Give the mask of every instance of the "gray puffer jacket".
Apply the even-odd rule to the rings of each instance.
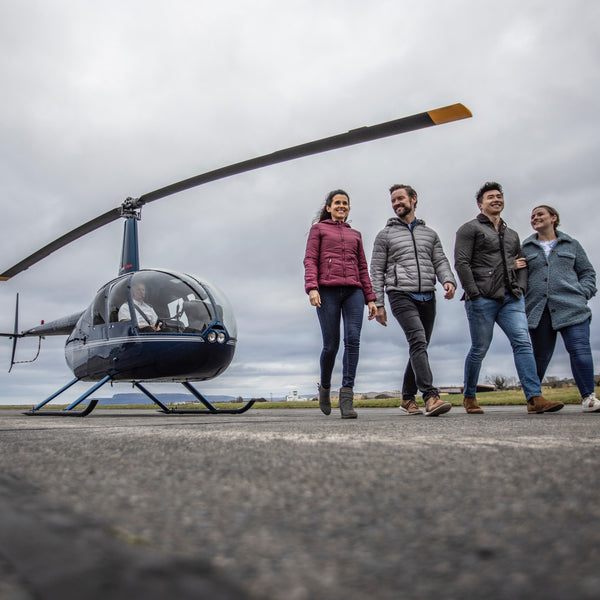
[[[384,306],[384,291],[399,291],[415,293],[431,292],[435,290],[436,278],[443,284],[448,282],[456,286],[456,282],[449,261],[444,253],[440,239],[434,230],[426,226],[424,221],[419,219],[412,230],[396,216],[388,220],[385,228],[378,233],[374,242],[370,271],[373,290],[376,296],[376,303],[378,307]]]

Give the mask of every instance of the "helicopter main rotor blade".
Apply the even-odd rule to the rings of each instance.
[[[341,134],[302,144],[201,174],[143,195],[137,200],[136,205],[140,206],[164,197],[210,182],[271,165],[296,159],[303,157],[416,130],[454,121],[472,117],[470,110],[460,103],[372,126],[366,126]]]
[[[13,266],[0,275],[0,281],[5,281],[33,265],[57,250],[83,236],[123,216],[122,208],[127,205],[130,209],[139,208],[148,203],[200,185],[267,166],[361,143],[472,117],[470,110],[461,104],[455,104],[372,126],[364,126],[345,133],[298,145],[201,174],[145,194],[137,199],[128,198],[121,206],[111,210],[62,236]]]
[[[5,281],[28,268],[54,252],[79,238],[121,217],[121,207],[117,207],[99,216],[76,228],[40,249],[10,268],[0,275],[0,281]]]

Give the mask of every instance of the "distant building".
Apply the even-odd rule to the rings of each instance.
[[[462,394],[464,387],[462,386],[440,386],[439,389],[441,393],[454,394]],[[495,385],[477,384],[476,388],[476,392],[478,393],[495,391],[496,389]]]
[[[463,388],[462,386],[440,386],[439,389],[441,393],[452,394],[462,394]]]

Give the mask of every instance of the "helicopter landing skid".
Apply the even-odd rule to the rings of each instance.
[[[80,380],[78,376],[51,396],[39,404],[23,414],[29,416],[59,416],[84,417],[90,414],[94,409],[98,403],[98,399],[91,399],[86,407],[80,410],[72,410],[113,377],[107,376],[97,383],[71,404],[64,409],[58,410],[39,410],[44,406]]]
[[[111,380],[113,376],[107,375],[66,408],[59,410],[40,410],[49,402],[57,397],[81,379],[77,377],[29,411],[22,413],[28,416],[61,416],[84,417],[90,414],[95,409],[98,399],[91,399],[86,407],[80,410],[73,409],[106,383]],[[182,382],[183,386],[204,405],[207,409],[184,409],[170,408],[163,403],[138,382],[133,382],[135,386],[159,406],[162,412],[168,414],[242,414],[254,405],[255,400],[248,401],[244,406],[234,409],[218,409],[212,404],[188,382]]]
[[[29,411],[23,413],[24,415],[31,416],[56,416],[79,417],[84,417],[91,413],[97,405],[98,401],[97,399],[92,399],[84,409],[80,410],[69,410],[65,409],[57,410],[43,410],[41,411],[34,408]]]
[[[256,400],[250,400],[242,407],[234,409],[218,409],[199,392],[188,382],[182,382],[182,385],[206,407],[206,409],[185,409],[171,408],[167,406],[159,400],[144,387],[139,382],[135,382],[134,385],[160,407],[162,412],[168,414],[242,414],[252,407]]]

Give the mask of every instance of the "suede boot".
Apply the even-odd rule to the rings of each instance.
[[[319,384],[318,389],[319,409],[326,415],[330,415],[331,411],[330,392],[330,388],[325,388]]]
[[[357,414],[353,407],[353,401],[354,397],[353,393],[353,389],[349,387],[341,387],[339,394],[339,405],[342,419],[352,419],[357,418]]]
[[[554,412],[560,410],[564,407],[564,403],[560,402],[553,402],[546,399],[542,396],[534,396],[527,403],[527,410],[529,414],[541,414],[547,412]]]
[[[464,397],[463,401],[463,405],[467,413],[472,414],[483,414],[484,412],[478,404],[476,397],[468,398],[470,397]]]

